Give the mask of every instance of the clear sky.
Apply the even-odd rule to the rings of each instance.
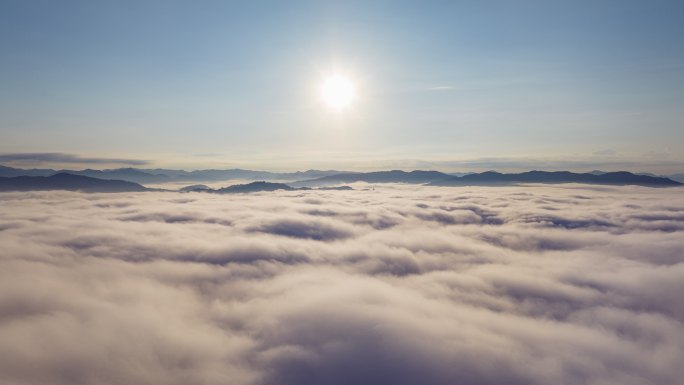
[[[534,168],[567,169],[629,169],[635,171],[684,172],[684,1],[632,0],[322,1],[73,1],[2,0],[0,6],[0,159],[5,165],[98,164],[149,161],[149,165],[187,168],[240,167],[275,169],[336,168],[340,169],[433,168],[446,170]],[[319,95],[319,85],[336,72],[352,79],[357,95],[348,109],[337,113],[324,106]]]

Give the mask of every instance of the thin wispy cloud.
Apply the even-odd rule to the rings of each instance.
[[[94,157],[89,157],[73,154],[54,152],[48,153],[8,153],[0,154],[0,163],[15,164],[44,164],[48,163],[65,164],[115,164],[135,166],[145,165],[150,162],[138,159],[116,158]]]
[[[444,86],[435,86],[427,88],[430,91],[446,91],[455,90],[455,87],[453,86],[446,85]]]
[[[616,150],[612,149],[604,149],[593,152],[592,154],[598,156],[613,156],[618,155],[618,152]]]

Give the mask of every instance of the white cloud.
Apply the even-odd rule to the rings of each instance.
[[[0,193],[0,382],[56,384],[360,384],[383,383],[406,384],[673,384],[684,375],[684,308],[680,296],[684,289],[684,201],[680,189],[566,186],[478,188],[443,188],[388,186],[369,191],[301,191],[229,196],[195,193],[84,194],[60,192]]]

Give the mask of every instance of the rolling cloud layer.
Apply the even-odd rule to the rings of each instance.
[[[384,186],[374,190],[281,192],[231,196],[196,193],[85,194],[64,192],[0,193],[0,384],[228,384],[247,385],[368,384],[624,384],[675,384],[684,376],[684,198],[681,189],[570,186],[475,188]]]

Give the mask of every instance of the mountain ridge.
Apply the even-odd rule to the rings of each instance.
[[[59,170],[51,169],[23,169],[4,166],[0,165],[0,177],[29,176],[49,176],[59,173],[65,173],[86,176],[100,179],[117,180],[123,180],[143,184],[149,184],[175,182],[208,182],[228,180],[279,180],[294,181],[302,179],[311,179],[331,175],[345,173],[345,171],[331,170],[312,170],[280,173],[276,172],[240,169],[236,168],[230,169],[209,169],[188,171],[156,168],[158,169],[124,168],[98,170],[94,169],[73,170],[63,169]]]
[[[494,185],[528,183],[542,183],[547,184],[570,183],[594,184],[609,185],[634,185],[650,187],[659,187],[680,186],[682,183],[663,177],[656,177],[652,176],[635,174],[626,171],[610,172],[600,174],[592,173],[575,173],[567,171],[559,171],[553,172],[532,170],[527,172],[519,173],[500,173],[492,171],[476,174],[471,174],[460,177],[454,177],[443,180],[430,183],[430,185],[439,186],[482,185]]]
[[[528,183],[576,183],[614,185],[636,185],[654,187],[678,186],[683,184],[669,178],[645,173],[637,174],[625,171],[607,172],[596,170],[586,173],[576,173],[568,171],[541,171],[535,170],[518,173],[502,173],[494,171],[467,174],[460,176],[432,170],[418,170],[408,171],[396,170],[365,172],[344,172],[311,170],[288,173],[273,173],[266,171],[257,171],[237,169],[227,170],[201,170],[197,171],[167,170],[175,172],[199,175],[186,181],[206,180],[212,181],[236,179],[266,181],[262,176],[269,176],[271,181],[280,181],[297,176],[304,177],[321,174],[318,178],[287,181],[287,186],[293,188],[323,187],[356,182],[426,184],[437,186],[494,185]],[[141,169],[131,168],[100,170],[87,169],[76,172],[57,171],[49,169],[34,169],[26,170],[0,166],[0,178],[48,178],[58,175],[69,175],[105,181],[129,182],[138,186],[129,185],[120,189],[133,189],[144,188],[141,184],[185,181],[186,179],[178,174],[149,174]],[[13,182],[26,190],[33,182],[38,183],[38,190],[57,182],[53,182],[24,179],[18,179]],[[80,182],[74,180],[75,187],[63,182],[63,187],[76,189]],[[10,181],[4,181],[4,185],[10,185]],[[98,182],[90,182],[94,186]]]
[[[379,171],[363,173],[346,173],[327,176],[315,179],[293,182],[292,186],[310,187],[335,183],[352,183],[356,182],[379,183],[410,183],[417,184],[428,183],[433,181],[452,177],[452,175],[436,171],[415,170],[408,172],[400,170],[391,170],[389,171]]]
[[[107,180],[66,173],[58,173],[50,176],[30,176],[0,177],[0,191],[4,192],[9,191],[38,191],[59,190],[72,191],[95,192],[137,192],[150,190],[141,185],[133,182],[118,180]]]

